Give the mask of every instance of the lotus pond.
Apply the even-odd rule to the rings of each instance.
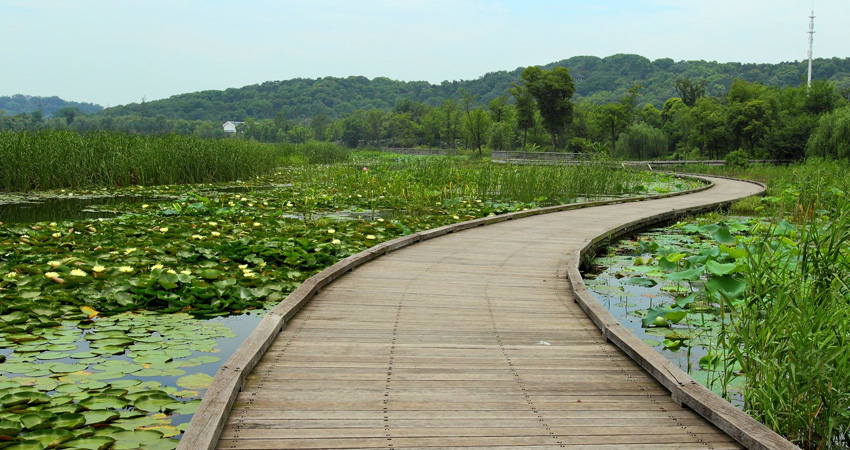
[[[741,377],[724,377],[719,367],[723,350],[719,343],[719,334],[732,325],[729,308],[720,308],[721,302],[716,297],[722,293],[738,300],[745,286],[739,274],[743,269],[736,260],[744,257],[743,243],[751,239],[753,231],[765,226],[761,220],[750,218],[724,218],[710,217],[650,230],[631,239],[623,240],[605,250],[605,254],[594,258],[592,270],[585,274],[588,287],[620,323],[704,385],[742,407],[740,391]]]
[[[174,448],[218,367],[240,344],[268,308],[276,304],[304,280],[338,260],[395,237],[459,221],[586,198],[604,198],[687,189],[696,183],[667,175],[614,171],[599,165],[581,168],[513,167],[460,159],[411,157],[369,164],[294,167],[269,176],[229,184],[141,187],[119,189],[36,193],[39,197],[112,196],[130,201],[84,206],[98,218],[44,221],[25,223],[0,217],[0,376],[0,448]]]

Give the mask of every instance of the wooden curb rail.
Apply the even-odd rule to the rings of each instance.
[[[351,270],[382,255],[416,243],[458,231],[524,217],[589,207],[657,199],[689,194],[711,188],[713,184],[708,180],[694,175],[684,175],[708,181],[707,185],[691,190],[649,196],[561,205],[486,217],[419,232],[378,244],[368,249],[339,261],[308,279],[266,314],[251,334],[219,369],[201,402],[179,444],[177,449],[215,449],[231,408],[248,375],[285,325],[305,304],[325,286]],[[623,344],[628,348],[636,347],[635,356],[623,349],[670,390],[676,400],[692,408],[714,423],[712,410],[702,411],[700,401],[693,401],[692,396],[703,401],[702,393],[689,386],[695,381],[682,372],[683,378],[656,359],[666,360],[660,354],[653,360],[645,351],[656,352],[624,329],[620,333],[614,324],[615,320],[598,304],[588,292],[577,272],[579,257],[604,239],[671,218],[699,210],[714,209],[722,204],[712,204],[686,210],[674,211],[644,219],[613,230],[589,242],[581,252],[571,256],[570,263],[566,270],[576,292],[583,292],[583,297],[590,296],[591,303],[586,297],[581,299],[581,305],[609,340],[615,343],[619,340],[631,344],[628,337],[645,347]],[[732,430],[753,428],[755,424],[772,432],[742,412],[737,412],[745,418],[734,417]],[[729,414],[724,411],[719,417],[722,425]],[[719,424],[715,424],[734,438],[739,438]],[[754,446],[750,448],[796,448],[792,447]],[[726,402],[708,391],[719,402]],[[753,433],[742,433],[747,437]],[[572,280],[581,280],[580,284]],[[668,377],[662,380],[661,375]],[[737,410],[727,403],[728,407]],[[572,272],[573,264],[576,272]]]

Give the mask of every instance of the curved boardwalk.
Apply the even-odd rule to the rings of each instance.
[[[360,267],[329,284],[289,321],[248,377],[233,406],[217,446],[224,449],[341,448],[397,449],[483,447],[498,449],[526,447],[548,448],[629,449],[741,448],[736,442],[690,409],[679,407],[665,388],[604,337],[573,299],[565,273],[568,259],[592,239],[618,225],[652,214],[747,196],[760,191],[757,185],[713,178],[717,186],[702,192],[673,198],[568,211],[509,221],[452,234],[397,250]]]

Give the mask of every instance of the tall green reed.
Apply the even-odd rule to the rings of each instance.
[[[271,172],[282,164],[313,163],[332,163],[348,159],[349,151],[329,143],[283,144],[274,145],[236,139],[204,139],[191,136],[171,135],[145,136],[105,132],[82,134],[67,131],[46,130],[37,132],[0,132],[0,191],[27,191],[39,189],[110,187],[135,185],[187,184],[245,179]]]
[[[738,363],[745,377],[744,399],[746,409],[765,424],[805,449],[847,448],[850,443],[850,327],[850,205],[845,198],[829,215],[815,214],[808,222],[796,227],[785,222],[772,228],[765,239],[754,240],[748,247],[746,279],[749,288],[747,301],[733,304],[737,319],[728,331],[724,342],[733,364]]]

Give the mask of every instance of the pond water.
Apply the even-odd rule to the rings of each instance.
[[[706,301],[701,297],[705,280],[704,276],[694,281],[672,281],[665,276],[669,271],[662,270],[656,262],[659,246],[671,251],[692,248],[701,238],[684,234],[678,228],[654,228],[633,239],[625,239],[606,249],[605,254],[594,259],[594,269],[584,273],[587,286],[601,304],[626,328],[699,382],[717,393],[721,392],[718,368],[711,364],[719,353],[717,335],[724,323],[717,305]],[[686,298],[691,299],[679,320],[646,321],[645,318],[662,309],[682,310],[677,305],[677,300],[682,304]],[[736,383],[730,386],[731,400],[737,406],[743,406]]]
[[[20,201],[0,203],[0,222],[9,223],[55,222],[69,220],[78,220],[114,217],[121,213],[110,211],[108,207],[112,205],[124,205],[136,203],[151,203],[165,201],[168,197],[138,196],[64,196],[62,197],[32,198]]]

